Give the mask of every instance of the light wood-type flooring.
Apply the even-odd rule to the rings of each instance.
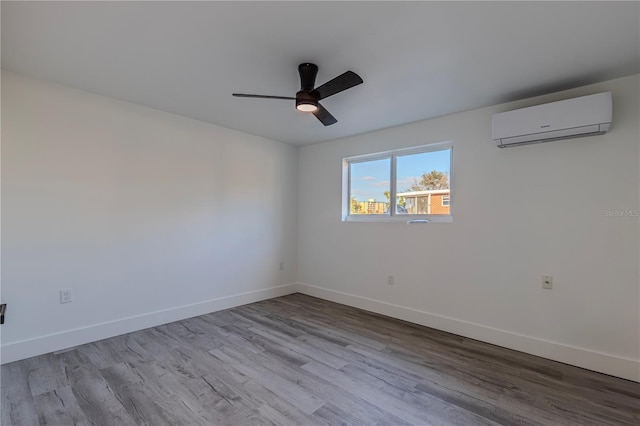
[[[592,372],[300,294],[286,296],[176,322],[80,346],[64,352],[40,356],[4,365],[1,370],[2,425],[270,425],[599,425],[640,425],[640,384]]]

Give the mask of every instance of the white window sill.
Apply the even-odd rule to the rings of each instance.
[[[341,220],[344,222],[390,222],[403,223],[411,225],[421,225],[433,223],[453,223],[453,217],[449,215],[433,216],[409,215],[400,216],[396,215],[392,216],[386,215],[348,215]]]

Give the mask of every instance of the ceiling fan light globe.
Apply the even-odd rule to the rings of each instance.
[[[318,109],[317,105],[310,103],[298,103],[300,104],[296,105],[296,109],[302,112],[314,112]]]

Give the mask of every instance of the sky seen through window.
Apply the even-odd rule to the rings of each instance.
[[[388,201],[383,192],[390,190],[390,173],[391,161],[389,157],[377,160],[351,163],[351,197],[361,201],[373,199],[377,201]],[[397,157],[397,191],[402,192],[408,189],[415,181],[419,181],[423,173],[427,173],[433,170],[445,172],[450,175],[450,150],[440,150],[407,155]]]

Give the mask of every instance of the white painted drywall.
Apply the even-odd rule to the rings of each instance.
[[[159,111],[5,72],[2,76],[2,302],[8,304],[6,323],[2,326],[2,353],[4,362],[218,309],[293,291],[285,285],[296,282],[297,148],[292,146]],[[73,287],[75,301],[63,305],[59,303],[59,289]],[[280,261],[286,262],[284,271],[279,270]]]
[[[476,110],[307,147],[301,149],[186,118],[4,72],[2,76],[2,301],[10,304],[6,324],[2,326],[2,363],[158,324],[298,290],[599,371],[639,380],[640,313],[638,216],[606,216],[605,211],[637,210],[640,202],[638,75],[530,100]],[[454,223],[411,225],[396,223],[341,223],[340,218],[341,161],[343,157],[448,140],[454,140]],[[608,135],[499,150],[490,139],[490,116],[495,112],[607,90],[614,91],[614,123]],[[74,287],[74,303],[59,305],[59,288]],[[553,274],[555,290],[541,290],[540,277]],[[396,275],[396,286],[385,285],[388,274]],[[278,270],[280,260],[285,260],[285,271]]]
[[[639,76],[635,75],[552,95],[470,111],[301,148],[299,158],[298,268],[302,291],[444,329],[576,365],[640,380],[639,348],[640,344],[639,283],[639,218],[635,216],[608,216],[605,212],[639,209]],[[341,162],[344,157],[450,140],[454,141],[453,222],[412,225],[401,223],[341,223]],[[491,138],[490,122],[492,113],[609,90],[613,92],[613,125],[606,135],[502,149],[497,148]],[[541,289],[541,275],[554,275],[554,290]],[[386,275],[395,275],[395,286],[386,285]]]

